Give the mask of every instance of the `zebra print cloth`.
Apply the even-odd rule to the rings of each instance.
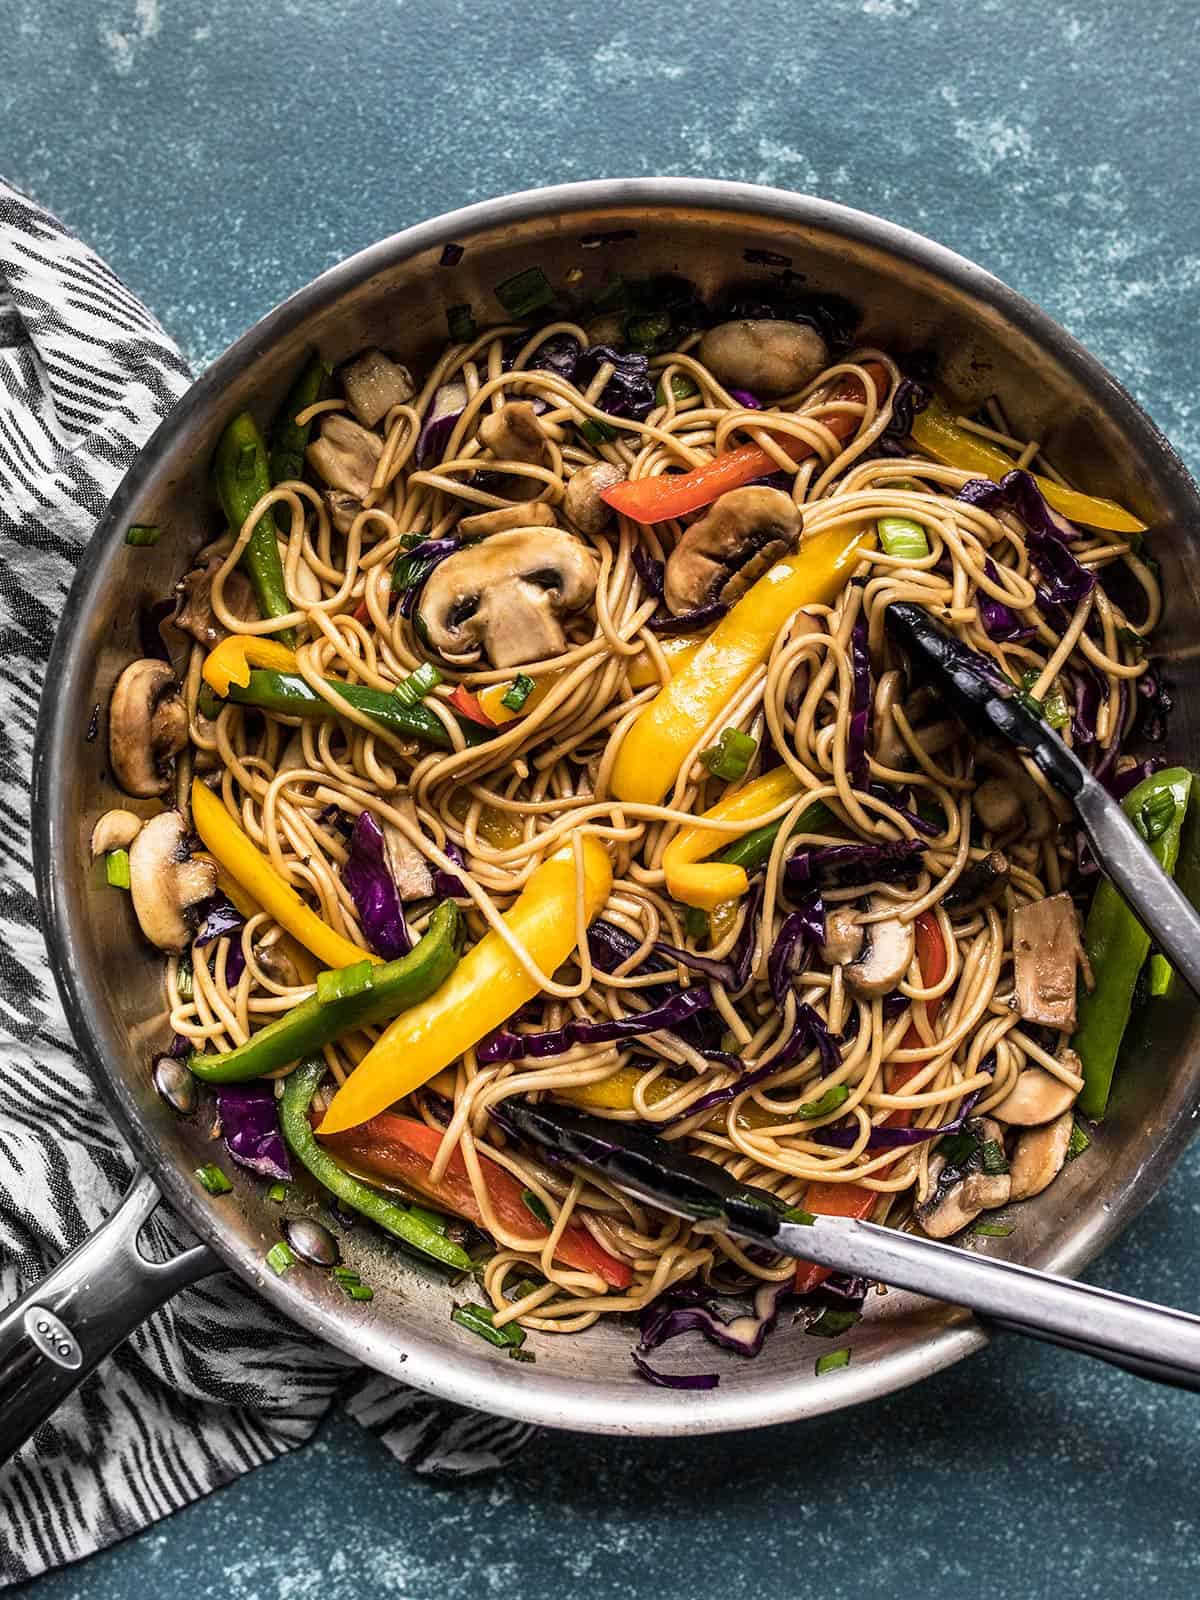
[[[44,667],[76,557],[142,443],[189,385],[189,371],[176,346],[109,268],[46,211],[0,181],[0,1305],[14,1300],[109,1214],[132,1175],[129,1155],[76,1056],[46,963],[30,864],[29,791],[31,751]],[[531,1429],[449,1406],[366,1371],[297,1330],[230,1276],[219,1276],[181,1293],[108,1360],[0,1474],[0,1587],[106,1547],[308,1438],[335,1399],[418,1472],[461,1476],[495,1468],[517,1453]],[[195,1241],[162,1206],[142,1234],[149,1253],[174,1252]]]

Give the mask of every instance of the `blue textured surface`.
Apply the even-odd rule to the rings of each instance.
[[[671,173],[732,177],[820,193],[909,224],[968,254],[1038,301],[1116,370],[1196,467],[1200,466],[1194,305],[1200,284],[1200,175],[1190,146],[1200,113],[1196,13],[1190,3],[1026,0],[805,0],[712,0],[703,9],[373,0],[0,0],[0,119],[6,175],[55,209],[97,246],[202,365],[278,299],[345,254],[409,222],[506,190],[589,176]],[[445,1489],[416,1480],[352,1426],[333,1424],[317,1442],[123,1546],[35,1585],[38,1600],[122,1600],[181,1591],[191,1600],[340,1600],[373,1595],[442,1600],[508,1591],[771,1599],[815,1587],[825,1600],[971,1594],[1193,1597],[1200,1589],[1195,1477],[1197,1400],[1153,1388],[1084,1360],[1012,1342],[870,1411],[754,1435],[671,1443],[547,1438],[500,1480]],[[1092,1277],[1200,1311],[1194,1276],[1200,1148]]]

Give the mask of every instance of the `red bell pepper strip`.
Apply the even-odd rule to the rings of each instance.
[[[689,472],[622,481],[601,492],[601,498],[621,514],[645,525],[690,514],[716,500],[723,494],[779,470],[775,458],[760,445],[750,444],[717,455],[713,460]],[[859,417],[837,412],[822,424],[840,441],[848,438],[858,429]],[[887,396],[888,375],[884,366],[870,361],[864,365],[874,384],[880,404]],[[809,442],[791,437],[780,437],[779,444],[797,462],[815,453]],[[829,399],[859,401],[863,399],[860,381],[847,377],[835,389]]]
[[[482,1212],[475,1197],[461,1150],[456,1148],[440,1180],[431,1183],[430,1170],[441,1143],[442,1133],[417,1120],[385,1112],[351,1129],[325,1137],[320,1141],[335,1155],[363,1173],[399,1183],[431,1200],[435,1204],[484,1227]],[[508,1231],[537,1248],[551,1231],[529,1210],[522,1197],[522,1185],[480,1149],[480,1162],[493,1210]],[[598,1275],[613,1288],[625,1289],[633,1279],[630,1267],[602,1247],[583,1225],[571,1223],[564,1229],[555,1253],[566,1265]]]
[[[801,1207],[812,1214],[847,1217],[861,1220],[869,1217],[878,1198],[877,1192],[856,1184],[812,1182],[807,1191]],[[934,987],[945,975],[948,963],[947,952],[936,917],[927,911],[917,918],[914,925],[916,948],[924,988]],[[798,1261],[794,1288],[797,1294],[805,1294],[814,1289],[830,1275],[832,1269],[812,1263]],[[897,1062],[886,1068],[887,1092],[895,1093],[924,1067],[923,1062]],[[885,1126],[906,1127],[911,1123],[911,1112],[900,1109],[885,1118]],[[913,1023],[901,1043],[904,1049],[919,1048],[924,1041]],[[931,1027],[936,1021],[943,997],[925,1002],[927,1017]]]
[[[487,727],[491,728],[496,726],[492,719],[488,716],[478,698],[459,683],[448,697],[448,702],[461,716]]]

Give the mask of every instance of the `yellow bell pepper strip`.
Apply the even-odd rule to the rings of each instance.
[[[748,444],[720,454],[692,471],[622,481],[601,492],[601,498],[618,512],[644,525],[687,515],[713,502],[725,493],[779,470],[776,459],[758,444]],[[839,440],[847,440],[859,429],[860,417],[851,413],[834,413],[823,419],[823,426]],[[861,402],[864,397],[859,379],[846,376],[827,398],[832,400]],[[887,397],[888,372],[880,363],[868,362],[863,367],[873,384],[880,404]],[[781,436],[777,442],[797,462],[815,453],[810,442],[790,436]],[[769,431],[769,415],[758,426]]]
[[[634,1105],[634,1090],[645,1074],[645,1069],[630,1066],[620,1068],[601,1081],[554,1090],[555,1097],[589,1109],[632,1111]],[[678,1081],[659,1076],[647,1090],[646,1101],[652,1105],[664,1100],[680,1088]]]
[[[960,427],[944,403],[936,396],[912,419],[911,438],[921,451],[940,463],[999,482],[1017,464],[1012,457],[993,443]],[[1041,475],[1032,474],[1046,502],[1071,521],[1120,533],[1134,534],[1145,531],[1146,525],[1117,503],[1109,499],[1087,495],[1065,487]]]
[[[774,564],[731,609],[688,662],[644,709],[625,736],[613,767],[611,789],[618,800],[654,804],[674,785],[683,761],[705,728],[710,726],[768,655],[781,627],[804,605],[832,603],[848,581],[862,556],[875,546],[876,534],[872,527],[853,534],[835,527],[802,542],[798,551]]]
[[[325,967],[342,968],[367,960],[377,964],[381,958],[335,931],[308,907],[232,817],[218,797],[197,777],[191,791],[193,822],[204,845],[224,870],[248,892],[263,910],[319,959]]]
[[[392,1023],[335,1095],[318,1132],[325,1136],[363,1123],[424,1084],[504,1022],[540,991],[497,932],[489,930],[435,993]],[[553,854],[534,871],[513,906],[503,915],[506,926],[545,972],[552,972],[573,953],[576,943],[576,874],[573,848],[569,845]],[[589,924],[602,910],[612,886],[612,870],[604,845],[591,834],[582,839],[584,918]]]
[[[735,835],[702,826],[706,820],[723,823],[746,822],[745,833],[758,826],[764,813],[797,797],[802,787],[789,768],[781,765],[719,801],[694,824],[681,829],[665,848],[662,862],[668,893],[677,901],[712,913],[723,902],[740,898],[748,889],[747,873],[741,865],[703,859],[732,841]]]
[[[704,641],[704,635],[694,634],[682,634],[663,638],[658,643],[672,676],[677,675],[692,660]],[[630,686],[637,690],[660,682],[659,674],[649,649],[643,649],[630,662],[628,672]]]
[[[233,684],[245,689],[249,684],[252,666],[287,673],[296,673],[298,669],[295,652],[272,639],[250,635],[230,635],[219,643],[206,657],[202,669],[203,680],[222,698],[227,697]]]

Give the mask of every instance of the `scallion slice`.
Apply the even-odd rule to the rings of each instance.
[[[519,673],[501,698],[501,705],[510,711],[517,712],[521,711],[535,687],[535,680],[527,674]]]
[[[192,999],[194,994],[193,971],[190,957],[182,957],[178,965],[176,976],[176,987],[178,998],[185,1001]]]
[[[1066,1153],[1066,1161],[1073,1161],[1083,1154],[1090,1145],[1091,1141],[1090,1137],[1078,1121],[1075,1120]]]
[[[130,866],[128,850],[120,848],[106,853],[105,860],[106,880],[109,886],[126,890],[130,889]]]
[[[496,286],[495,293],[502,306],[513,318],[523,318],[551,302],[553,298],[553,292],[550,284],[541,268],[535,266],[521,272]]]
[[[980,1221],[974,1227],[972,1231],[975,1235],[986,1237],[1008,1237],[1014,1230],[1016,1224]]]
[[[527,1188],[522,1190],[521,1199],[527,1210],[540,1222],[548,1228],[552,1226],[552,1219],[548,1210],[541,1198],[533,1191]]]
[[[142,525],[132,525],[126,529],[125,542],[128,546],[141,547],[155,546],[161,535],[161,530],[158,526]]]
[[[526,1340],[526,1331],[513,1321],[500,1328],[494,1327],[492,1311],[488,1308],[473,1304],[465,1304],[454,1308],[451,1313],[451,1321],[500,1348],[520,1348]]]
[[[832,1085],[815,1101],[803,1103],[794,1114],[799,1118],[810,1120],[827,1116],[840,1107],[849,1097],[849,1088],[844,1084]]]
[[[213,1163],[209,1163],[195,1169],[195,1175],[203,1187],[210,1195],[217,1196],[231,1192],[232,1184],[221,1168]]]
[[[847,1347],[824,1354],[815,1363],[815,1375],[819,1377],[836,1370],[847,1367],[850,1363],[851,1353]]]
[[[276,1275],[281,1275],[295,1265],[296,1258],[291,1249],[283,1240],[276,1242],[266,1254],[265,1261]]]
[[[913,560],[923,559],[931,554],[926,532],[922,525],[910,519],[896,516],[879,517],[877,525],[879,540],[885,554],[898,559]]]
[[[817,1337],[834,1338],[841,1336],[861,1320],[861,1312],[855,1309],[845,1309],[834,1307],[826,1307],[815,1321],[805,1329],[806,1333]]]
[[[287,1187],[285,1183],[281,1182],[277,1182],[272,1184],[268,1190],[267,1195],[268,1200],[275,1204],[283,1204],[287,1196]]]
[[[758,750],[758,740],[734,728],[726,728],[722,732],[716,745],[702,752],[699,758],[713,776],[725,781],[733,781],[743,776]]]
[[[345,1286],[350,1299],[364,1302],[373,1300],[374,1292],[372,1286],[359,1282]]]
[[[446,313],[449,336],[452,343],[459,344],[469,344],[476,338],[478,330],[470,304],[450,306]]]
[[[432,662],[424,661],[400,683],[393,690],[394,697],[408,708],[416,705],[443,681],[442,673]]]
[[[579,431],[584,440],[595,448],[602,444],[611,440],[616,437],[616,430],[607,424],[594,419],[589,418],[579,425]]]

